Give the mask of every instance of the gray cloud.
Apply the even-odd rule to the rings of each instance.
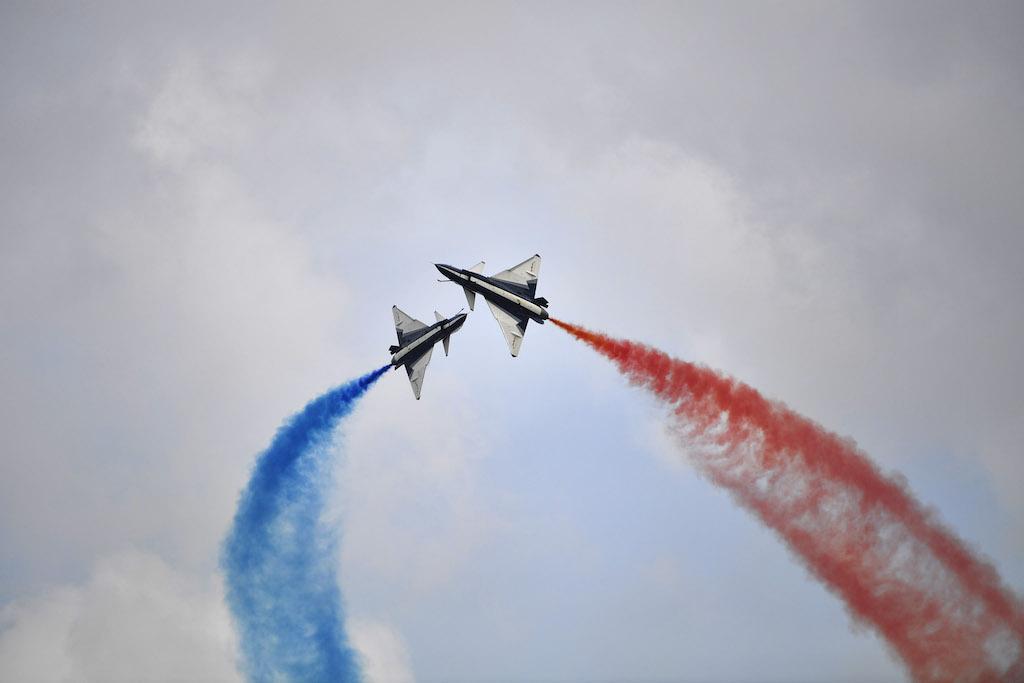
[[[923,491],[1018,584],[1024,578],[1021,444],[1021,296],[1022,64],[1016,5],[906,4],[896,7],[856,5],[617,5],[250,8],[5,8],[2,29],[0,144],[6,162],[0,170],[0,404],[6,443],[0,484],[0,597],[12,600],[74,582],[50,613],[70,614],[97,558],[134,545],[156,552],[177,572],[206,581],[249,462],[279,421],[312,393],[382,360],[391,302],[422,315],[461,307],[460,295],[430,282],[433,260],[505,266],[536,249],[546,256],[542,287],[563,316],[643,339],[729,371],[862,443],[884,466],[927,472],[951,458],[980,485],[952,481]],[[456,664],[430,618],[447,623],[502,674],[552,671],[563,677],[633,672],[637,661],[609,646],[616,624],[539,643],[510,626],[485,635],[497,617],[528,630],[543,613],[544,590],[580,553],[602,577],[622,559],[589,538],[601,510],[583,503],[587,481],[564,487],[576,513],[514,486],[546,486],[507,464],[521,457],[520,425],[537,424],[534,467],[614,458],[609,449],[650,422],[614,427],[611,403],[625,391],[547,329],[532,330],[515,366],[504,362],[499,336],[484,312],[453,341],[453,358],[436,358],[415,413],[400,382],[382,384],[352,426],[342,511],[348,536],[343,567],[359,617],[392,623],[414,669],[425,678],[474,673],[472,658]],[[618,597],[582,585],[563,591],[595,605],[564,617],[565,630],[606,610],[640,633],[623,650],[645,653],[651,677],[723,679],[768,674],[796,678],[853,670],[881,679],[899,675],[877,642],[844,632],[843,615],[779,557],[768,579],[728,573],[713,582],[725,610],[705,631],[655,605],[690,593],[711,560],[690,564],[670,546],[657,561],[637,564]],[[730,594],[790,590],[800,608],[747,659],[720,660],[727,627],[759,613]],[[578,413],[605,420],[606,441],[580,452],[555,424]],[[514,562],[517,542],[551,575],[503,573],[487,557]],[[813,637],[824,658],[812,673],[793,662],[793,643]],[[727,546],[761,538],[738,517],[722,519]],[[523,648],[520,664],[501,657],[500,647]],[[32,633],[20,615],[2,633]],[[590,646],[597,664],[566,654]],[[488,596],[501,577],[515,594]],[[670,635],[681,631],[697,644],[684,647]],[[469,594],[492,610],[481,617]]]

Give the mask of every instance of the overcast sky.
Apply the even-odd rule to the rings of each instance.
[[[537,252],[544,258],[538,290],[558,317],[649,343],[732,374],[858,443],[997,566],[1009,585],[1024,591],[1024,364],[1020,358],[1024,287],[1024,14],[1019,3],[597,4],[318,5],[4,3],[0,13],[0,411],[0,680],[235,679],[235,643],[217,566],[218,548],[253,460],[282,420],[322,390],[383,364],[393,340],[392,303],[424,321],[466,305],[458,289],[436,282],[435,261],[500,271]],[[370,680],[898,681],[905,673],[875,634],[852,623],[839,600],[813,581],[769,531],[690,470],[663,430],[663,409],[624,383],[609,364],[552,326],[531,326],[518,359],[511,359],[496,322],[479,307],[452,341],[451,357],[435,354],[417,403],[402,372],[385,376],[345,425],[332,516],[342,533],[341,584]]]

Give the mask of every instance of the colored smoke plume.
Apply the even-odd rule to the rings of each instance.
[[[332,433],[339,420],[351,412],[356,402],[390,366],[385,366],[317,397],[279,429],[269,447],[258,458],[248,484],[242,493],[231,530],[223,543],[221,566],[226,576],[227,600],[240,635],[243,672],[253,681],[285,680],[346,682],[360,680],[359,665],[346,637],[340,589],[335,578],[337,551],[336,536],[320,524],[325,494],[331,481]]]
[[[901,479],[885,476],[853,442],[834,435],[780,403],[766,399],[751,387],[701,366],[675,359],[643,344],[613,338],[558,320],[551,321],[613,361],[632,384],[645,388],[673,408],[671,429],[696,468],[774,530],[814,575],[843,600],[854,619],[876,628],[918,681],[1024,681],[1024,606],[988,563],[977,556],[913,497]]]

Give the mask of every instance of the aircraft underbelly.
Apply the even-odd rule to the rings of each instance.
[[[525,317],[530,318],[535,317],[537,313],[526,306],[518,302],[522,297],[505,291],[493,286],[486,286],[476,281],[470,281],[464,285],[481,295],[488,301],[498,306],[510,314],[516,317]]]
[[[396,358],[399,364],[409,364],[414,363],[426,353],[431,350],[441,336],[440,331],[424,336],[414,341],[407,347],[399,352],[400,355]]]

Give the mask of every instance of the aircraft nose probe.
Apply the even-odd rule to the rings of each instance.
[[[447,282],[452,281],[453,277],[456,273],[456,269],[449,265],[445,264],[434,264],[440,273],[445,276],[445,279],[438,280],[438,282]]]

